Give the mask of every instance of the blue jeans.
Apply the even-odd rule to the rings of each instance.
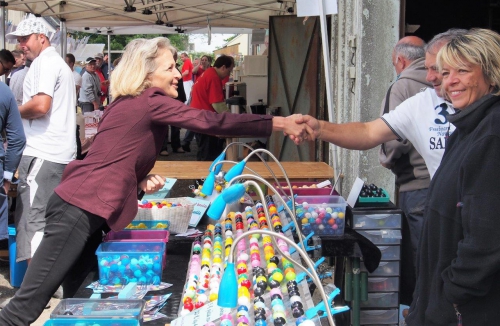
[[[46,224],[43,238],[37,250],[30,263],[21,286],[12,299],[0,313],[0,326],[28,326],[38,318],[50,300],[52,295],[65,280],[66,275],[71,276],[74,266],[79,260],[82,253],[95,248],[87,248],[88,242],[96,232],[99,232],[105,223],[105,219],[80,209],[62,200],[58,195],[54,193],[48,203],[46,213]]]
[[[420,190],[401,192],[399,194],[399,206],[404,212],[406,223],[403,223],[403,242],[401,247],[401,251],[400,292],[400,303],[410,305],[412,301],[416,282],[416,272],[417,252],[424,222],[424,214],[428,189],[422,189]]]
[[[414,267],[416,267],[416,257],[424,221],[424,212],[427,200],[428,188],[412,191],[400,192],[399,196],[400,200],[399,206],[403,211],[406,217],[410,230],[413,258]]]

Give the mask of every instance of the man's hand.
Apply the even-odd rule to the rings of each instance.
[[[138,187],[142,190],[147,194],[150,194],[156,192],[161,189],[164,185],[166,180],[162,177],[158,175],[151,175],[153,174],[146,176],[146,178],[139,183]]]
[[[3,182],[3,187],[6,195],[8,195],[9,191],[10,191],[11,183],[10,181],[4,179]]]
[[[321,135],[321,125],[319,121],[311,116],[307,115],[304,115],[295,120],[296,123],[301,124],[305,124],[308,135],[306,139],[311,141],[317,139],[319,139]]]
[[[303,115],[298,114],[287,117],[288,118],[293,119],[293,123],[298,129],[302,131],[301,133],[297,134],[292,133],[284,131],[294,143],[298,145],[305,140],[312,141],[319,138],[321,131],[320,124],[318,120],[308,115]],[[290,123],[285,124],[290,126]]]
[[[305,124],[297,123],[297,121],[301,121],[303,117],[301,114],[295,114],[285,118],[284,126],[283,131],[284,135],[289,137],[295,144],[299,144],[308,138],[307,136],[308,134],[306,129],[307,125]]]

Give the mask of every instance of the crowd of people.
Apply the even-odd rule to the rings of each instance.
[[[133,219],[139,192],[152,193],[164,186],[163,177],[149,174],[159,154],[166,149],[168,125],[172,131],[172,147],[174,151],[187,148],[177,136],[178,128],[184,128],[196,135],[199,160],[212,160],[221,152],[222,145],[217,135],[239,135],[266,137],[273,131],[282,131],[298,145],[305,141],[322,140],[350,149],[362,150],[381,145],[380,162],[395,173],[403,210],[410,226],[413,254],[411,266],[416,276],[410,310],[404,321],[409,325],[495,325],[500,319],[500,311],[494,308],[500,300],[500,246],[497,241],[500,223],[496,215],[499,191],[495,181],[500,175],[500,96],[500,35],[488,29],[454,29],[438,34],[427,43],[416,37],[404,37],[393,47],[392,60],[398,79],[389,87],[382,103],[382,116],[374,121],[335,124],[307,115],[294,115],[287,117],[227,113],[222,82],[229,77],[234,66],[233,57],[220,55],[211,67],[211,58],[203,57],[193,65],[187,53],[181,53],[182,68],[177,67],[177,52],[166,37],[130,41],[112,74],[100,54],[86,60],[80,88],[74,73],[74,57],[68,55],[65,62],[50,44],[45,26],[35,19],[21,21],[16,31],[5,36],[18,40],[23,56],[21,61],[7,50],[0,51],[0,74],[11,74],[11,80],[23,71],[22,102],[18,104],[13,93],[1,82],[0,114],[8,145],[3,154],[3,185],[0,189],[0,214],[6,206],[6,195],[15,170],[19,173],[19,193],[16,210],[17,261],[30,260],[25,279],[14,297],[0,308],[0,325],[28,325],[36,319],[62,283],[65,297],[72,296],[83,280],[82,257],[92,256],[104,229],[121,230]],[[75,104],[87,110],[98,110],[109,95],[112,99],[106,108],[97,133],[85,159],[75,161]],[[0,238],[5,232],[4,214],[0,216]],[[37,234],[41,239],[36,247],[32,243]]]

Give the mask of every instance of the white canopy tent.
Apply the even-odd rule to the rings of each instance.
[[[65,38],[67,29],[93,32],[98,31],[109,35],[118,34],[144,34],[201,33],[206,32],[210,37],[211,33],[251,33],[251,30],[268,28],[270,16],[290,14],[295,14],[297,9],[296,0],[143,0],[139,1],[133,0],[2,0],[0,10],[0,43],[4,45],[5,25],[5,9],[22,11],[43,17],[57,17],[61,22],[61,33]],[[313,0],[309,3],[305,0],[300,0],[303,8],[313,7],[312,15],[320,15],[323,47],[324,66],[327,83],[326,91],[330,117],[330,121],[335,121],[332,113],[331,77],[329,73],[330,67],[326,26],[324,13],[325,3],[334,3],[336,13],[336,0]],[[66,54],[66,40],[62,39],[63,47],[61,53]],[[336,154],[333,164],[336,171]],[[108,37],[108,50],[110,47],[110,38]]]
[[[6,4],[5,9],[28,12],[43,17],[56,17],[66,24],[67,28],[73,30],[92,30],[110,31],[110,34],[127,33],[139,34],[143,32],[164,34],[177,33],[179,29],[187,33],[194,32],[199,33],[211,25],[213,33],[238,33],[268,27],[269,16],[285,14],[288,8],[295,8],[295,1],[257,0],[146,0],[139,1],[131,0],[51,0],[47,1],[39,0],[8,0],[2,3]]]

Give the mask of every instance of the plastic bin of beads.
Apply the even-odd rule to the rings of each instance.
[[[342,196],[297,196],[296,200],[296,210],[297,218],[301,220],[302,224],[302,230],[306,235],[313,231],[317,235],[341,236],[344,234],[345,222],[345,212],[347,204]]]
[[[165,246],[168,241],[169,235],[169,230],[123,230],[117,232],[111,231],[107,234],[104,240],[106,242],[112,242],[116,241],[121,242],[138,242],[136,241],[145,242],[164,242]],[[164,269],[166,262],[166,249],[163,254],[162,264]]]
[[[134,220],[124,229],[129,230],[140,230],[144,231],[151,230],[169,230],[169,226],[170,222],[168,221],[155,221],[149,220],[145,221],[141,220]]]
[[[391,309],[389,310],[360,310],[360,325],[389,324],[398,324],[398,309]]]
[[[138,299],[96,299],[74,298],[70,298],[61,300],[51,313],[50,318],[54,320],[61,319],[69,320],[76,319],[80,321],[80,323],[84,320],[94,323],[90,325],[98,324],[103,325],[96,320],[114,319],[114,323],[123,323],[127,325],[139,325],[143,317],[145,301]],[[108,326],[113,324],[104,324]]]
[[[360,307],[365,308],[398,308],[398,295],[397,291],[392,293],[368,293],[368,301],[360,301]]]
[[[162,242],[167,243],[169,238],[169,230],[123,230],[121,231],[110,231],[105,237],[104,241],[108,242],[112,241],[133,242],[141,241],[142,242]]]
[[[156,201],[151,201],[143,200],[138,203],[138,212],[135,220],[146,221],[144,220],[163,221],[169,221],[169,231],[175,233],[183,233],[187,231],[189,223],[195,204],[186,198],[168,198]]]
[[[363,204],[382,203],[388,203],[390,200],[389,195],[385,189],[381,188],[380,188],[382,191],[382,196],[378,197],[363,197],[359,196],[358,199],[358,203],[363,205]]]
[[[401,214],[369,214],[365,215],[361,214],[353,214],[353,229],[401,229]]]
[[[373,273],[369,273],[370,276],[399,276],[400,268],[400,263],[399,261],[391,262],[382,262],[384,261],[380,262],[378,267]],[[366,272],[367,270],[363,262],[360,263],[360,268],[361,270]]]
[[[138,321],[134,320],[130,320],[102,319],[76,319],[51,319],[46,321],[43,325],[46,326],[97,326],[95,325],[102,326],[136,326],[140,325]]]
[[[377,246],[381,252],[382,255],[381,258],[382,261],[391,261],[400,260],[400,246]]]
[[[401,230],[357,230],[358,233],[366,238],[376,245],[400,244],[402,236],[401,235]]]
[[[99,273],[99,280],[102,285],[125,285],[131,282],[136,282],[141,285],[148,284],[158,285],[161,281],[163,266],[163,256],[166,246],[165,242],[104,242],[99,245],[96,254],[98,259]]]
[[[339,195],[334,189],[332,193],[331,185],[327,187],[321,188],[313,187],[319,183],[317,182],[291,182],[292,190],[295,195],[302,196],[322,196]],[[287,195],[290,195],[290,190],[286,182],[280,182],[279,184]],[[279,191],[277,183],[275,187]]]
[[[367,288],[368,292],[384,292],[399,291],[399,277],[369,277],[368,280],[368,284]]]

